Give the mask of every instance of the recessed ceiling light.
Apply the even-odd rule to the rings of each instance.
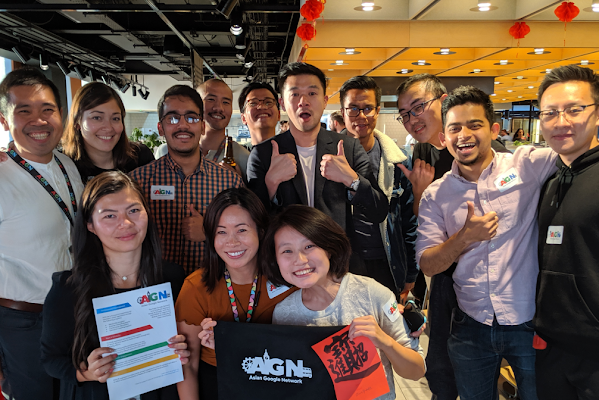
[[[480,69],[475,69],[471,72],[468,73],[470,74],[477,74],[483,72],[485,72]]]
[[[512,93],[514,91],[510,89],[507,90],[508,93]]]
[[[395,72],[398,74],[407,74],[413,72],[413,70],[411,69],[402,69],[402,70]]]
[[[346,63],[342,60],[336,60],[336,62],[334,63],[329,64],[331,65],[340,66],[344,65],[348,65],[350,64]]]
[[[365,1],[361,3],[361,6],[353,8],[355,9],[353,10],[360,11],[376,11],[381,9],[383,7],[377,6],[374,5],[376,4],[372,1]]]
[[[426,62],[426,60],[418,60],[417,62],[413,62],[412,65],[425,66],[431,65],[431,64]]]
[[[495,81],[494,84],[497,84],[495,85],[500,84],[502,83],[498,81]]]
[[[496,94],[494,93],[489,96],[496,96]]]
[[[353,48],[346,48],[345,51],[338,53],[341,55],[354,55],[361,54],[361,52],[359,51],[357,51]]]
[[[376,4],[374,2],[364,1],[366,2],[362,2],[361,5],[363,7],[372,7]]]
[[[518,96],[518,98],[523,98],[523,96]]]
[[[456,52],[452,51],[448,48],[440,48],[440,51],[436,52],[435,52],[432,54],[439,55],[447,55],[456,54]]]
[[[552,52],[548,51],[544,51],[546,50],[542,48],[535,48],[533,52],[529,52],[526,54],[532,55],[536,55],[549,54]]]
[[[328,69],[328,71],[334,71],[334,69]]]
[[[508,99],[503,98],[502,101],[506,101]]]
[[[535,87],[533,86],[528,86],[528,89],[532,89]]]
[[[524,80],[524,76],[517,76],[516,79],[522,80],[523,78]]]
[[[499,7],[493,6],[492,6],[490,2],[487,0],[480,0],[482,1],[478,1],[478,3],[477,7],[469,9],[471,10],[469,11],[480,12],[486,12],[491,10],[495,10]]]
[[[544,73],[550,73],[552,69],[546,69]]]
[[[574,65],[579,65],[584,66],[593,65],[596,63],[592,62],[588,61],[590,60],[581,60],[581,62],[577,64]]]

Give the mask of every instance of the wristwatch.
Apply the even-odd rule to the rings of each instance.
[[[355,192],[356,191],[357,191],[359,186],[360,180],[358,176],[358,178],[357,178],[351,183],[349,189]]]

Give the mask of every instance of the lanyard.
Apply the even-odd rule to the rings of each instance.
[[[234,293],[231,280],[230,275],[226,268],[224,274],[232,309],[235,321],[240,322],[239,318],[239,314],[237,309],[237,305],[236,301],[238,301]],[[246,322],[250,322],[252,317],[256,292],[257,283],[258,279],[258,275],[256,275],[252,286],[247,313],[246,318],[247,316]]]
[[[7,154],[21,167],[31,175],[48,193],[55,201],[69,220],[72,227],[74,223],[73,219],[68,208],[56,190],[54,190],[47,180],[31,165],[13,150],[9,150]],[[62,172],[68,188],[74,215],[75,217],[77,213],[77,208],[76,197],[68,175],[65,168],[57,156],[54,154],[54,158]]]

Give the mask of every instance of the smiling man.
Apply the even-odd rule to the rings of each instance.
[[[551,148],[559,154],[557,174],[547,181],[540,201],[538,243],[540,273],[537,288],[535,326],[540,337],[547,342],[537,346],[537,383],[539,399],[594,399],[599,398],[599,274],[597,263],[599,256],[597,245],[599,241],[597,199],[599,195],[599,142],[597,138],[599,122],[599,76],[590,69],[576,66],[564,66],[550,70],[539,87],[540,125],[543,136]]]
[[[226,188],[243,186],[243,182],[238,174],[217,164],[201,154],[200,147],[200,138],[204,132],[203,105],[200,95],[189,86],[175,85],[167,90],[160,100],[158,106],[158,129],[161,136],[165,137],[169,152],[155,162],[139,168],[130,173],[131,177],[137,181],[146,194],[152,215],[159,231],[162,245],[163,258],[183,267],[188,275],[201,266],[204,248],[203,213],[214,196]]]
[[[272,211],[291,204],[303,204],[317,208],[332,217],[346,232],[351,239],[356,237],[352,217],[352,207],[365,215],[369,221],[378,224],[387,216],[388,204],[373,175],[367,155],[358,141],[321,128],[320,119],[327,104],[325,76],[320,69],[305,63],[291,63],[282,68],[279,74],[279,86],[282,96],[280,104],[287,113],[291,122],[289,131],[280,134],[254,147],[248,163],[248,186],[257,194],[268,209]]]
[[[243,123],[248,126],[251,138],[251,146],[250,148],[276,135],[276,127],[280,117],[278,95],[269,83],[259,82],[252,82],[243,88],[240,94],[238,102],[241,113],[241,118]]]
[[[200,140],[200,145],[203,155],[210,160],[216,162],[221,162],[225,154],[226,129],[229,124],[232,114],[233,93],[229,87],[224,81],[217,79],[209,79],[200,85],[197,89],[203,101],[205,118],[205,131]],[[233,154],[242,176],[244,182],[247,182],[246,173],[249,151],[234,140],[233,141]]]
[[[61,101],[57,87],[38,70],[26,67],[8,74],[0,84],[0,124],[14,137],[14,147],[7,153],[10,159],[0,163],[0,371],[5,375],[2,390],[12,399],[52,399],[52,379],[47,375],[40,362],[40,344],[43,304],[51,286],[53,273],[71,268],[70,241],[71,227],[77,211],[77,202],[83,189],[79,174],[73,162],[55,149],[63,134]]]
[[[454,369],[459,396],[463,400],[493,399],[497,397],[497,377],[502,358],[507,359],[515,374],[521,400],[536,399],[535,375],[534,371],[535,355],[532,346],[534,331],[531,321],[535,311],[534,296],[538,268],[537,253],[529,250],[536,245],[537,231],[535,209],[543,183],[555,170],[556,154],[549,149],[536,149],[528,145],[518,148],[514,154],[496,153],[490,145],[499,131],[499,125],[493,122],[493,105],[489,96],[479,89],[470,86],[458,88],[445,99],[442,108],[445,133],[440,134],[440,141],[455,158],[450,172],[431,184],[423,194],[420,207],[416,256],[422,271],[429,276],[441,273],[457,262],[453,276],[458,305],[453,312],[448,350]]]

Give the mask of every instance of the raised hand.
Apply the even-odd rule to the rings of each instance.
[[[474,204],[468,200],[467,204],[468,208],[468,212],[464,226],[461,231],[464,240],[469,244],[482,241],[491,240],[496,235],[498,226],[498,218],[496,212],[490,212],[480,217],[475,215]]]
[[[214,334],[213,328],[218,324],[210,318],[206,318],[201,322],[202,330],[198,335],[198,339],[200,337],[201,343],[204,347],[215,349]]]
[[[182,222],[182,232],[186,239],[190,241],[196,242],[200,242],[205,240],[205,236],[203,226],[203,216],[194,208],[193,204],[189,204],[187,208],[190,212],[192,216],[185,217]]]
[[[435,169],[429,164],[424,161],[425,160],[416,159],[413,166],[411,171],[407,169],[402,163],[396,164],[404,174],[411,183],[413,192],[417,194],[421,195],[428,186],[433,182]]]
[[[271,140],[272,148],[271,162],[270,167],[265,176],[265,182],[267,186],[270,198],[272,199],[276,193],[277,190],[280,183],[287,181],[296,176],[297,172],[297,161],[294,155],[289,153],[281,154],[279,152],[279,148],[278,144],[275,140]]]
[[[327,154],[323,155],[320,165],[320,171],[322,176],[327,179],[336,182],[343,183],[346,187],[350,187],[351,183],[358,178],[357,173],[352,169],[348,163],[344,153],[343,140],[338,141],[338,148],[337,155]]]
[[[350,341],[359,336],[364,336],[369,338],[378,349],[384,346],[389,346],[389,342],[394,340],[382,330],[372,315],[368,315],[361,317],[355,318],[350,325],[349,334]]]

